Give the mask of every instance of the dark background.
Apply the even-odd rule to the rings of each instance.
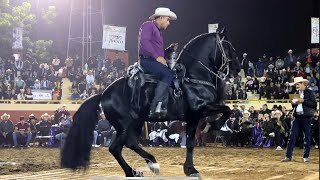
[[[137,39],[139,27],[148,17],[154,13],[154,9],[161,6],[169,8],[177,14],[178,20],[172,22],[168,29],[163,34],[166,46],[173,42],[178,42],[181,48],[191,39],[200,34],[208,32],[208,23],[220,23],[220,27],[224,25],[227,29],[229,37],[237,50],[238,55],[241,56],[246,51],[249,55],[250,59],[255,60],[260,57],[265,53],[269,56],[285,56],[289,48],[292,49],[296,55],[304,53],[307,48],[314,47],[320,45],[311,45],[310,21],[310,17],[319,17],[319,0],[268,0],[264,1],[260,0],[201,0],[197,1],[193,0],[103,0],[104,7],[105,24],[109,24],[127,27],[126,49],[129,51],[131,63],[136,61],[137,53]],[[55,0],[43,1],[40,0],[39,7],[49,4],[55,4],[57,8],[58,19],[54,25],[40,27],[36,31],[37,38],[48,39],[52,39],[56,42],[54,47],[58,50],[66,51],[68,35],[69,15],[70,10],[69,5],[70,1]],[[73,32],[82,32],[81,15],[73,16],[74,24]],[[100,18],[96,18],[96,31],[94,35],[101,40],[103,35],[99,30],[101,22]],[[101,43],[95,45],[96,53],[101,53]],[[75,2],[81,3],[82,0],[75,0]]]

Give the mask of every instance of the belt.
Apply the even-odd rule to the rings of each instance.
[[[303,115],[305,113],[303,112],[296,112],[296,115]]]
[[[144,59],[153,58],[151,56],[147,55],[140,55],[138,56],[142,59]]]

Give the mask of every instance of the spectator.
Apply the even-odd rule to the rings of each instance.
[[[80,96],[81,99],[84,100],[88,98],[90,96],[87,94],[87,90],[83,90],[83,92]]]
[[[24,64],[22,60],[21,59],[20,57],[19,59],[15,61],[14,66],[15,64],[16,76],[18,76],[18,77],[22,75],[21,72],[23,69],[23,64]]]
[[[17,100],[26,100],[26,98],[25,89],[20,89],[20,92],[17,96]]]
[[[14,125],[12,121],[10,119],[10,115],[6,113],[5,113],[1,116],[0,129],[0,145],[3,146],[11,147],[13,145],[12,134],[14,131]]]
[[[53,69],[54,67],[54,71],[55,77],[57,75],[60,67],[60,60],[56,55],[55,57],[52,61]]]
[[[31,133],[30,124],[25,121],[25,117],[24,116],[20,116],[20,122],[16,124],[15,131],[13,133],[13,137],[14,145],[17,149],[19,147],[18,140],[21,140],[22,143],[25,143],[24,146],[25,147],[29,148],[30,147],[29,144],[31,140],[32,135]]]
[[[277,61],[275,63],[276,68],[279,70],[284,68],[284,62],[280,57],[279,55],[277,58]]]
[[[80,95],[77,90],[78,89],[73,89],[72,91],[71,98],[69,99],[74,100],[80,100]]]
[[[55,137],[56,139],[60,141],[61,145],[62,148],[64,145],[65,140],[67,136],[67,134],[72,124],[71,118],[70,116],[66,118],[60,117],[59,119],[60,121],[59,125],[61,129],[61,133],[57,134]]]
[[[23,81],[21,76],[18,76],[18,80],[15,81],[15,86],[14,86],[17,90],[20,89],[24,89],[26,86],[25,81],[24,83],[24,79]]]
[[[37,118],[33,115],[35,114],[30,114],[32,115],[29,115],[28,123],[30,124],[30,129],[32,134],[31,141],[32,142],[34,142],[35,138],[38,133],[37,122],[36,123]]]
[[[42,78],[44,79],[40,81],[42,82],[41,83],[40,88],[44,90],[52,89],[51,88],[51,83],[47,80],[46,76]]]
[[[94,87],[95,83],[95,79],[93,75],[92,71],[89,71],[86,77],[86,89],[88,90]]]
[[[249,111],[245,110],[243,113],[243,116],[241,120],[240,121],[240,133],[239,135],[241,147],[242,147],[247,144],[248,145],[250,145],[252,139],[251,135],[253,126],[253,123],[251,119],[250,118],[251,113]]]
[[[46,113],[45,112],[42,116],[41,114],[41,119],[37,126],[38,126],[39,135],[42,136],[49,136],[50,129],[52,125],[50,116]],[[39,146],[47,146],[47,140],[46,140],[42,138],[41,138],[39,142]]]
[[[25,94],[25,100],[33,100],[33,95],[30,88],[28,87]]]
[[[116,133],[115,129],[114,129],[106,118],[104,114],[102,113],[101,112],[100,117],[101,118],[98,122],[97,130],[100,138],[99,139],[99,140],[103,146],[107,146],[111,145],[113,141],[114,141],[116,137]]]
[[[284,63],[284,67],[287,68],[292,66],[296,63],[297,59],[292,53],[294,52],[290,49],[288,52],[288,54],[285,58]]]
[[[285,121],[281,118],[283,114],[280,110],[274,110],[276,111],[272,111],[272,120],[274,124],[274,131],[275,137],[276,150],[283,150],[281,146],[283,145],[282,142],[288,135],[288,133],[289,131]]]
[[[36,79],[33,86],[34,89],[41,89],[41,84],[39,80],[40,79]]]
[[[239,121],[242,116],[242,114],[240,110],[239,111],[238,106],[239,105],[235,104],[234,103],[233,108],[231,111],[231,114],[234,114],[236,119]]]
[[[262,110],[259,112],[264,115],[267,114],[269,115],[271,112],[270,108],[269,110],[267,104],[265,104],[262,106]]]

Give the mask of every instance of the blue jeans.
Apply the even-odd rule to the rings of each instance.
[[[96,141],[97,143],[98,132],[97,131],[93,131],[93,140],[92,145],[97,145],[97,144]]]
[[[287,147],[286,153],[286,157],[290,159],[292,159],[292,155],[294,146],[300,130],[302,130],[304,134],[304,151],[303,158],[308,158],[309,156],[310,151],[311,147],[311,140],[310,142],[311,134],[311,117],[298,116],[297,115],[293,121],[292,120],[292,125]]]
[[[172,71],[166,66],[157,61],[153,58],[149,57],[151,58],[141,58],[140,64],[144,69],[146,72],[155,76],[163,82],[168,84],[170,86],[174,77],[174,75]]]
[[[61,145],[61,147],[63,147],[65,142],[65,140],[67,136],[68,135],[64,133],[60,133],[56,135],[55,138],[60,141]]]
[[[13,135],[14,146],[17,147],[18,145],[18,138],[26,138],[27,140],[25,146],[29,146],[30,140],[31,142],[32,134],[31,132],[27,133],[13,132],[12,136]]]

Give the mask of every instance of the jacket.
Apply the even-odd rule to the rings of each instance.
[[[303,93],[304,93],[304,102],[302,103],[303,111],[303,115],[301,116],[308,117],[313,117],[317,107],[317,103],[315,93],[311,90],[306,88]],[[296,112],[297,104],[292,104],[293,110],[294,108],[293,115],[296,116],[297,116]]]

